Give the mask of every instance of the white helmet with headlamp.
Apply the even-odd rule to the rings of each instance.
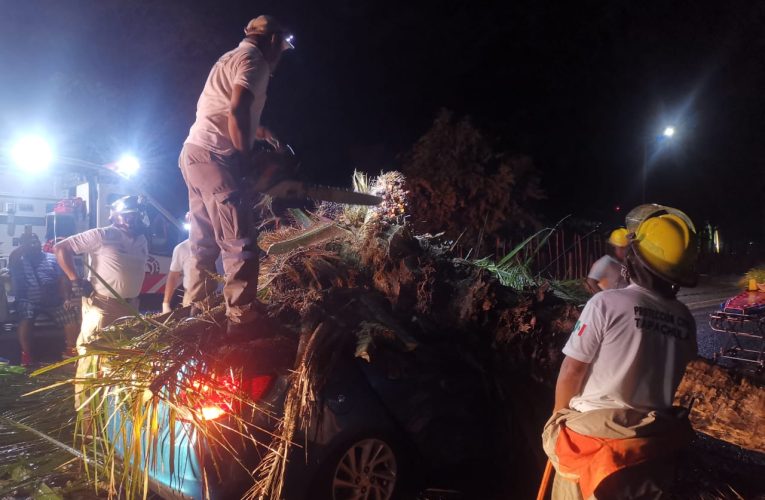
[[[130,195],[119,198],[110,205],[110,218],[114,226],[128,231],[132,233],[141,233],[146,227],[144,220],[146,213],[145,204],[141,196]]]

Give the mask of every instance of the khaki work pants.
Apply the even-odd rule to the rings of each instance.
[[[259,250],[257,246],[257,232],[250,197],[241,187],[241,172],[237,161],[232,157],[223,157],[191,144],[185,144],[179,159],[179,166],[188,188],[191,229],[189,234],[192,264],[190,272],[190,285],[183,302],[196,303],[202,302],[214,292],[217,286],[213,276],[216,272],[215,261],[221,255],[225,276],[223,293],[228,319],[238,323],[244,323],[252,320],[255,314],[253,307],[256,297],[259,266]]]
[[[89,297],[82,297],[82,321],[80,331],[76,343],[79,354],[86,354],[83,345],[95,340],[97,331],[109,326],[118,319],[127,316],[132,316],[138,307],[138,298],[126,299],[130,307],[126,306],[117,299],[105,297],[94,293]],[[78,359],[76,366],[76,379],[92,378],[98,376],[98,356],[87,356]],[[87,391],[83,391],[83,384],[75,383],[75,408],[79,408],[87,399]]]

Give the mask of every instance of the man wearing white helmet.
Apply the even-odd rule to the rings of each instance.
[[[608,290],[596,294],[588,301],[563,350],[564,358],[556,384],[554,413],[543,432],[543,446],[557,472],[553,489],[552,499],[601,498],[670,498],[677,452],[689,443],[692,433],[685,408],[673,407],[674,396],[687,365],[697,354],[695,321],[687,307],[675,298],[680,286],[696,286],[697,238],[692,221],[678,209],[656,205],[644,205],[630,212],[627,217],[629,240],[625,262],[630,285],[625,288]]]
[[[229,333],[237,334],[248,330],[247,325],[258,316],[257,289],[258,265],[257,229],[252,216],[252,205],[241,183],[241,179],[251,164],[252,149],[256,139],[274,140],[269,131],[260,125],[260,118],[265,104],[268,84],[284,50],[292,47],[291,38],[272,16],[260,16],[251,20],[244,29],[245,37],[236,48],[224,54],[213,66],[197,105],[196,120],[190,130],[179,159],[179,166],[188,188],[191,225],[190,240],[192,258],[187,295],[192,303],[201,307],[217,286],[213,277],[216,258],[221,254],[226,277],[223,293],[227,312]]]
[[[76,347],[84,355],[83,345],[93,340],[95,332],[110,325],[119,318],[134,314],[138,307],[138,298],[143,282],[148,254],[148,243],[145,233],[144,217],[145,209],[143,202],[138,196],[125,196],[111,204],[111,226],[91,229],[69,237],[55,245],[54,250],[59,265],[70,281],[72,294],[75,299],[82,297],[82,321]],[[79,254],[89,255],[92,272],[89,281],[79,278],[73,258]],[[97,368],[94,357],[78,359],[77,368],[77,378],[91,377]],[[75,385],[75,405],[81,403],[80,387]]]

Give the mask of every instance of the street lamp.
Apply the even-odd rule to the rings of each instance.
[[[649,148],[653,145],[660,145],[663,140],[671,139],[675,135],[676,131],[674,126],[669,125],[664,128],[662,134],[654,137],[645,142],[644,147],[644,152],[642,166],[642,203],[646,203],[646,195],[647,173],[649,154]]]

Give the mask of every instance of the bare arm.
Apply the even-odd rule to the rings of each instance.
[[[585,281],[585,284],[587,288],[593,295],[601,291],[602,291],[597,280],[588,277]]]
[[[580,392],[583,386],[589,370],[590,364],[582,362],[568,356],[566,356],[561,366],[556,385],[554,412],[569,407],[570,400]]]
[[[252,144],[250,144],[250,133],[252,125],[250,111],[251,105],[254,99],[254,95],[247,89],[240,85],[234,85],[228,118],[228,131],[235,149],[240,153],[245,161],[249,161]]]
[[[173,294],[181,280],[181,273],[177,271],[170,271],[167,276],[167,278],[164,290],[164,294],[163,303],[170,303],[172,298]]]
[[[69,297],[71,288],[68,280],[66,276],[62,274],[59,277],[57,285],[58,285],[59,293],[61,298],[66,301]]]
[[[75,281],[79,278],[77,274],[74,262],[75,253],[74,252],[66,241],[67,240],[60,242],[54,246],[54,252],[59,265],[66,276],[71,281]]]

